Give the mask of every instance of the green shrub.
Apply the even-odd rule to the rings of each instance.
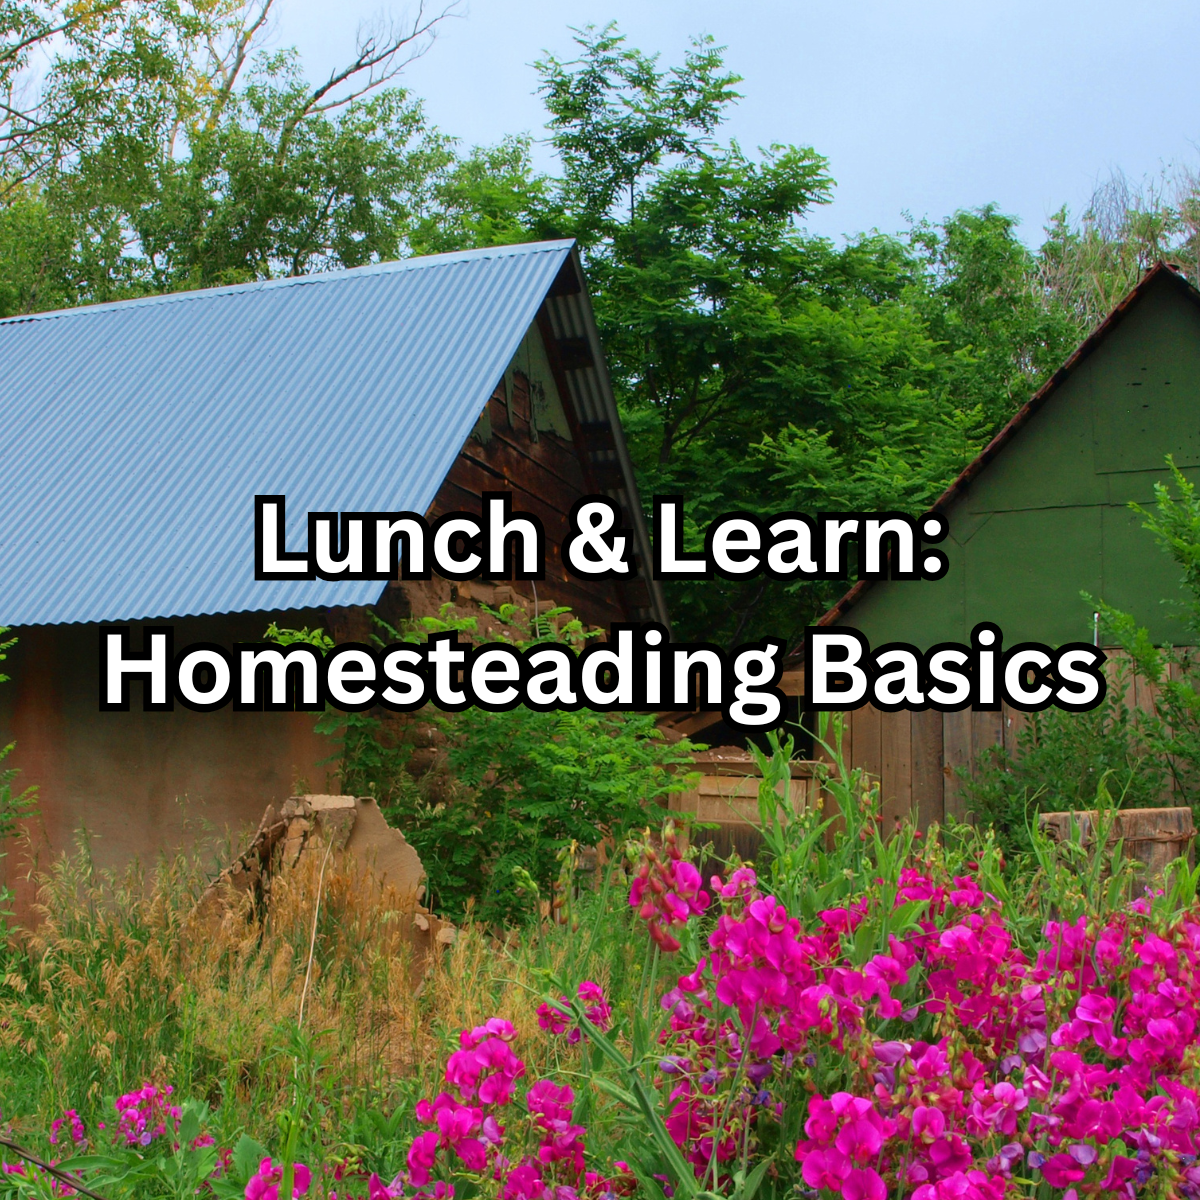
[[[653,714],[535,711],[520,707],[505,713],[472,708],[456,714],[419,713],[440,736],[442,764],[419,783],[409,771],[414,722],[376,709],[362,713],[325,712],[316,727],[335,741],[342,790],[375,797],[391,823],[402,830],[421,856],[429,879],[429,903],[443,914],[458,920],[470,909],[485,923],[507,923],[530,917],[552,890],[560,855],[574,845],[593,846],[609,838],[616,845],[633,828],[662,823],[669,794],[689,786],[686,770],[697,747],[686,740],[669,745],[657,729]],[[553,640],[580,651],[590,636],[565,607],[552,610],[530,622],[513,604],[487,611],[502,624],[500,636],[520,648]],[[432,633],[454,631],[469,639],[479,632],[475,617],[450,617],[447,605],[439,616],[408,621],[398,630],[375,616],[377,644],[422,640]],[[323,646],[332,644],[323,632],[279,630],[273,625],[267,635],[282,642],[305,640]]]
[[[1108,634],[1128,653],[1136,671],[1157,691],[1155,711],[1137,714],[1138,729],[1150,750],[1160,759],[1181,802],[1196,807],[1200,804],[1200,669],[1190,648],[1154,646],[1147,629],[1138,625],[1135,615],[1124,613],[1101,602],[1096,605]],[[1144,526],[1181,569],[1183,586],[1190,599],[1185,601],[1163,601],[1178,609],[1194,646],[1200,643],[1200,506],[1195,487],[1168,456],[1166,461],[1179,495],[1177,499],[1168,484],[1155,484],[1155,508],[1151,512],[1134,503],[1130,506],[1145,518]]]
[[[1082,810],[1091,807],[1102,779],[1121,807],[1147,807],[1160,803],[1169,778],[1163,759],[1148,746],[1136,710],[1125,701],[1126,670],[1119,670],[1102,704],[1088,713],[1070,713],[1055,709],[1032,714],[1018,736],[1015,753],[997,745],[981,753],[973,774],[961,773],[968,810],[976,821],[992,827],[1008,852],[1031,851],[1029,827],[1037,812]]]

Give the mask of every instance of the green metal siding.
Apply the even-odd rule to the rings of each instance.
[[[874,645],[899,639],[925,647],[943,640],[965,640],[978,620],[997,621],[1007,642],[1091,640],[1092,616],[1080,593],[1085,591],[1135,614],[1159,642],[1191,640],[1165,600],[1182,599],[1178,568],[1158,547],[1127,502],[1152,503],[1154,483],[1165,479],[1164,458],[1170,452],[1182,468],[1200,468],[1200,310],[1173,280],[1163,278],[1149,288],[948,509],[950,573],[940,582],[883,582],[871,587],[838,623],[862,629]],[[1185,470],[1186,475],[1200,479],[1200,470]]]

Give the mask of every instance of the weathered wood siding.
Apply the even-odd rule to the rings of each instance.
[[[597,431],[583,432],[576,421],[563,377],[555,341],[543,335],[544,321],[529,331],[544,353],[542,369],[511,367],[494,391],[473,434],[468,439],[426,515],[431,520],[452,511],[480,512],[485,491],[512,491],[514,508],[537,516],[545,528],[547,541],[546,578],[536,584],[539,601],[566,605],[589,625],[602,627],[634,617],[627,590],[615,581],[583,581],[565,571],[559,548],[568,531],[570,509],[585,495],[605,490],[597,481],[590,460]],[[489,586],[472,581],[469,592],[487,601]],[[516,581],[513,589],[530,598],[535,585],[527,581]],[[538,394],[543,419],[535,420],[534,397]]]

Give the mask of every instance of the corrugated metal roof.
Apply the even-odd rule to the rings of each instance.
[[[289,545],[304,545],[307,511],[426,510],[568,255],[570,240],[442,255],[343,271],[0,320],[0,624],[14,625],[109,621],[373,603],[383,590],[380,582],[254,581],[253,496],[287,494]]]

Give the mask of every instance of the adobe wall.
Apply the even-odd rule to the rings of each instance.
[[[98,865],[121,868],[137,856],[145,865],[183,845],[256,826],[265,807],[298,792],[324,792],[331,765],[320,764],[334,750],[328,738],[315,733],[312,713],[193,712],[180,706],[167,713],[141,713],[140,683],[133,684],[131,712],[99,712],[99,638],[96,624],[16,629],[19,640],[2,668],[12,679],[0,685],[0,745],[16,740],[16,747],[6,764],[21,768],[16,786],[38,785],[38,811],[28,826],[41,861],[73,846],[77,831],[87,829]],[[255,613],[173,620],[176,647],[202,640],[224,644],[260,640],[273,614]],[[18,895],[18,916],[28,917],[32,895],[24,876],[29,866],[10,844],[0,874]],[[281,626],[321,625],[321,613],[276,614]],[[133,625],[132,645],[141,648],[141,626]]]

